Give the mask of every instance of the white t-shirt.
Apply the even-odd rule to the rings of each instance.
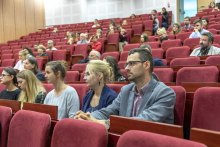
[[[53,47],[51,50],[57,50],[57,49]],[[50,49],[46,49],[46,51],[50,51]]]
[[[15,66],[14,68],[18,70],[21,70],[24,66],[24,60],[23,63],[20,59]]]

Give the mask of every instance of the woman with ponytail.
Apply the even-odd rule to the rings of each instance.
[[[114,76],[113,70],[112,69],[109,64],[103,61],[99,60],[93,60],[89,62],[89,63],[86,67],[84,78],[86,81],[87,85],[91,90],[88,92],[87,93],[83,99],[82,111],[86,113],[86,112],[90,112],[90,113],[95,111],[106,107],[111,104],[112,104],[113,100],[117,97],[118,94],[113,90],[106,85],[106,82],[111,81],[113,80]]]
[[[47,82],[53,84],[55,89],[49,92],[46,97],[44,103],[45,104],[50,105],[54,105],[58,106],[58,120],[60,120],[66,118],[74,118],[77,111],[79,111],[79,98],[77,93],[75,89],[74,88],[69,86],[64,83],[64,79],[66,75],[67,63],[64,61],[51,61],[46,64],[46,66],[45,70],[46,74],[45,76],[47,80]]]

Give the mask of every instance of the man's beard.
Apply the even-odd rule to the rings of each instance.
[[[200,46],[202,50],[204,50],[209,46],[204,46],[204,44],[202,43],[200,43]]]

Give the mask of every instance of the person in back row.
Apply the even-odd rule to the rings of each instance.
[[[119,38],[119,51],[123,52],[123,48],[125,44],[126,46],[128,44],[127,39],[126,30],[125,29],[121,29],[120,31]]]
[[[151,18],[150,16],[151,20],[153,20],[153,34],[154,36],[156,31],[159,27],[159,21],[155,16],[155,14],[151,14]]]
[[[86,35],[83,33],[81,33],[80,36],[80,41],[77,42],[77,44],[81,44],[88,43],[88,41],[86,39]]]
[[[94,50],[100,52],[101,53],[102,46],[101,42],[98,41],[98,36],[97,35],[93,35],[90,39],[89,42],[89,44],[91,39],[93,41],[91,42],[92,48],[93,52]]]
[[[191,25],[190,22],[191,18],[187,16],[187,17],[184,18],[184,24],[186,25],[181,28],[186,28],[188,30],[190,29],[188,28],[195,27]]]
[[[7,67],[9,68],[4,68],[0,77],[1,81],[1,85],[2,84],[6,86],[6,89],[2,90],[2,91],[0,95],[0,99],[14,100],[18,100],[21,90],[16,86],[17,84],[17,79],[16,74],[17,76],[17,71],[11,67]]]
[[[56,50],[58,49],[54,48],[54,42],[51,40],[49,40],[47,44],[48,49],[45,50],[48,51],[53,50],[51,51]]]
[[[51,61],[46,64],[46,69],[45,67],[47,81],[48,83],[52,83],[55,89],[49,92],[46,97],[44,103],[45,104],[50,105],[54,105],[58,106],[58,120],[60,120],[66,118],[74,118],[75,114],[79,109],[80,104],[79,103],[79,98],[77,93],[75,89],[69,86],[64,83],[64,79],[66,75],[66,71],[67,65],[65,61]]]
[[[98,23],[98,19],[95,19],[94,21],[94,25],[91,27],[94,28],[100,26]]]
[[[220,48],[219,48],[212,46],[214,39],[214,37],[212,33],[210,32],[206,32],[202,34],[200,38],[200,47],[193,50],[193,52],[189,55],[192,56],[196,56],[200,57],[198,56],[211,55],[219,55],[220,53]]]
[[[35,57],[48,57],[48,61],[50,61],[50,60],[49,56],[44,52],[46,52],[46,48],[42,45],[39,45],[38,48],[38,55]]]
[[[26,52],[25,50],[21,50],[19,53],[19,59],[20,59],[16,64],[14,68],[14,69],[18,70],[22,70],[24,67],[24,62],[26,58],[27,53]]]
[[[34,57],[34,55],[32,49],[28,47],[23,47],[23,49],[26,53],[26,55],[27,53],[26,58],[29,57]],[[38,47],[39,47],[39,46],[38,45]]]
[[[44,74],[40,71],[38,67],[38,63],[35,57],[27,57],[25,61],[24,68],[25,69],[32,71],[34,73],[38,80],[42,81],[46,81]]]
[[[152,77],[153,67],[153,60],[152,56],[148,50],[144,49],[138,49],[133,49],[129,51],[129,55],[127,59],[126,68],[128,75],[128,80],[133,81],[133,83],[127,85],[121,88],[121,91],[118,96],[113,102],[113,103],[106,108],[101,109],[91,113],[85,113],[81,111],[76,113],[75,119],[82,119],[88,121],[99,123],[105,125],[106,127],[110,125],[109,116],[111,115],[115,115],[137,119],[158,122],[173,124],[174,122],[174,108],[176,97],[175,92],[171,88],[167,86],[163,83],[156,80]]]
[[[203,18],[202,21],[202,27],[206,29],[208,29],[209,24],[209,20],[207,18]]]
[[[17,77],[18,85],[22,91],[21,92],[19,99],[19,101],[24,102],[34,103],[38,103],[43,104],[44,100],[46,96],[46,91],[42,85],[42,84],[30,70],[23,70],[17,74]]]
[[[82,111],[86,113],[86,112],[90,112],[90,113],[100,109],[105,108],[111,104],[112,104],[112,102],[118,95],[117,93],[106,85],[106,81],[107,82],[114,77],[114,73],[113,73],[112,69],[109,64],[100,60],[92,60],[94,61],[90,61],[88,65],[86,66],[86,70],[84,75],[84,79],[86,80],[87,85],[91,90],[88,92],[87,93],[83,99]]]
[[[51,34],[54,34],[58,32],[58,28],[56,27],[55,27]]]
[[[201,33],[202,34],[205,32],[210,32],[208,31],[204,29],[203,30],[202,24],[202,20],[198,19],[197,19],[193,22],[194,26],[194,32],[192,32],[192,34],[188,37],[191,38],[197,38],[201,37]]]
[[[161,59],[158,58],[154,58],[153,56],[154,66],[166,66]],[[147,44],[144,44],[142,45],[138,48],[147,49],[151,54],[151,46]]]
[[[149,39],[147,34],[143,33],[141,36],[140,43],[141,41],[141,45],[142,44],[146,42],[149,42]]]
[[[161,43],[165,40],[169,40],[169,39],[166,32],[165,28],[158,28],[157,31],[158,36],[160,39],[160,43]]]
[[[164,6],[162,9],[162,11],[160,15],[162,16],[162,28],[163,26],[166,30],[168,28],[169,14]]]
[[[175,36],[183,31],[182,30],[180,23],[174,23],[173,25],[172,32],[171,30],[170,34],[174,34]]]
[[[78,63],[82,64],[83,63],[89,63],[89,61],[96,60],[100,60],[101,56],[100,52],[96,51],[92,51],[88,54],[90,55],[83,60],[79,60]]]

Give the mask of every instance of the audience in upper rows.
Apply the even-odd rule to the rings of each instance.
[[[123,47],[124,45],[128,44],[127,39],[126,30],[125,29],[121,29],[119,36],[119,51],[123,52]]]
[[[209,32],[207,30],[203,29],[202,24],[202,20],[198,19],[197,19],[193,22],[194,26],[194,32],[192,32],[192,34],[188,37],[191,38],[197,38],[201,37],[201,33],[202,34],[205,32]]]
[[[111,104],[112,104],[113,100],[119,95],[105,84],[110,80],[112,80],[114,76],[112,69],[108,63],[98,60],[92,60],[94,61],[90,61],[88,65],[86,66],[86,70],[84,75],[84,79],[86,79],[87,86],[91,89],[85,96],[83,99],[82,111],[86,113],[86,112],[90,112],[90,113],[100,109],[105,108]]]
[[[202,26],[204,29],[208,29],[209,24],[209,20],[207,18],[203,18],[202,21]]]
[[[151,14],[151,18],[150,16],[151,20],[153,20],[153,35],[155,35],[156,31],[159,27],[159,21],[155,16],[155,14]]]
[[[33,57],[34,55],[32,49],[28,47],[24,47],[23,49],[26,53],[26,55],[27,53],[26,58],[29,57]],[[39,46],[38,45],[38,47],[39,47]]]
[[[54,105],[58,106],[58,120],[60,120],[66,118],[74,118],[75,114],[79,109],[80,104],[79,103],[79,98],[77,93],[75,89],[67,85],[63,82],[66,75],[66,71],[67,65],[65,61],[52,61],[48,63],[47,64],[45,69],[46,73],[47,82],[53,84],[55,89],[49,92],[46,97],[44,103],[45,104],[50,105]]]
[[[184,24],[186,25],[181,28],[186,28],[188,30],[190,29],[188,28],[195,27],[191,25],[190,22],[191,18],[187,16],[187,17],[184,18]]]
[[[131,16],[132,19],[135,19],[136,17],[135,13],[134,15],[133,13]]]
[[[200,47],[193,50],[193,52],[189,55],[192,56],[196,56],[200,57],[198,56],[211,55],[216,55],[220,54],[220,48],[218,48],[214,46],[212,46],[212,45],[214,41],[214,37],[212,33],[208,32],[205,32],[201,35],[200,40]]]
[[[80,36],[80,41],[77,42],[77,44],[81,44],[88,43],[88,40],[87,42],[86,37],[84,33],[81,33]]]
[[[42,85],[42,84],[33,73],[29,70],[23,70],[17,74],[17,79],[19,88],[21,89],[21,93],[19,97],[19,101],[24,102],[35,103],[39,103],[43,104],[44,100],[46,96],[46,91]]]
[[[47,44],[48,49],[46,49],[46,51],[50,51],[51,49],[51,51],[56,50],[58,49],[54,48],[54,42],[51,40],[49,40]]]
[[[14,69],[21,70],[24,68],[24,62],[26,58],[27,53],[26,52],[25,50],[21,50],[19,53],[19,60],[16,64],[14,68]]]
[[[75,44],[74,43],[75,41],[79,41],[78,40],[76,36],[73,32],[70,32],[70,34],[68,38],[69,39],[67,43],[69,45]]]
[[[158,37],[160,38],[160,42],[161,44],[164,40],[168,40],[169,39],[166,32],[165,28],[158,28],[157,31]]]
[[[51,34],[54,34],[58,32],[58,28],[56,27],[55,27]]]
[[[93,28],[101,26],[98,24],[98,19],[95,19],[94,21],[94,25],[91,27]]]
[[[174,34],[175,36],[183,31],[182,30],[180,23],[174,23],[173,25],[172,32],[171,30],[170,34]]]
[[[122,82],[124,81],[125,83],[126,79],[125,76],[121,71],[120,69],[117,61],[114,57],[110,56],[105,56],[103,59],[103,61],[109,63],[109,64],[113,71],[114,75],[113,81]]]
[[[0,77],[1,81],[1,85],[2,84],[6,86],[6,89],[2,90],[0,95],[0,99],[14,100],[18,100],[21,90],[17,87],[17,79],[16,74],[17,76],[17,71],[11,67],[7,67],[9,68],[4,68],[2,72]]]
[[[90,55],[83,60],[79,60],[78,63],[88,63],[89,61],[96,60],[100,60],[101,56],[100,52],[96,51],[92,51],[88,54]]]
[[[141,44],[146,43],[144,42],[149,42],[149,40],[148,35],[144,33],[144,34],[141,35],[141,41],[140,39]]]
[[[162,11],[160,15],[162,16],[162,28],[163,26],[166,30],[168,28],[169,14],[164,6],[162,9]]]
[[[37,57],[47,57],[48,59],[49,62],[50,60],[49,56],[44,52],[46,52],[46,48],[42,45],[39,45],[38,48],[38,53]]]
[[[209,8],[215,8],[215,2],[210,2]]]

